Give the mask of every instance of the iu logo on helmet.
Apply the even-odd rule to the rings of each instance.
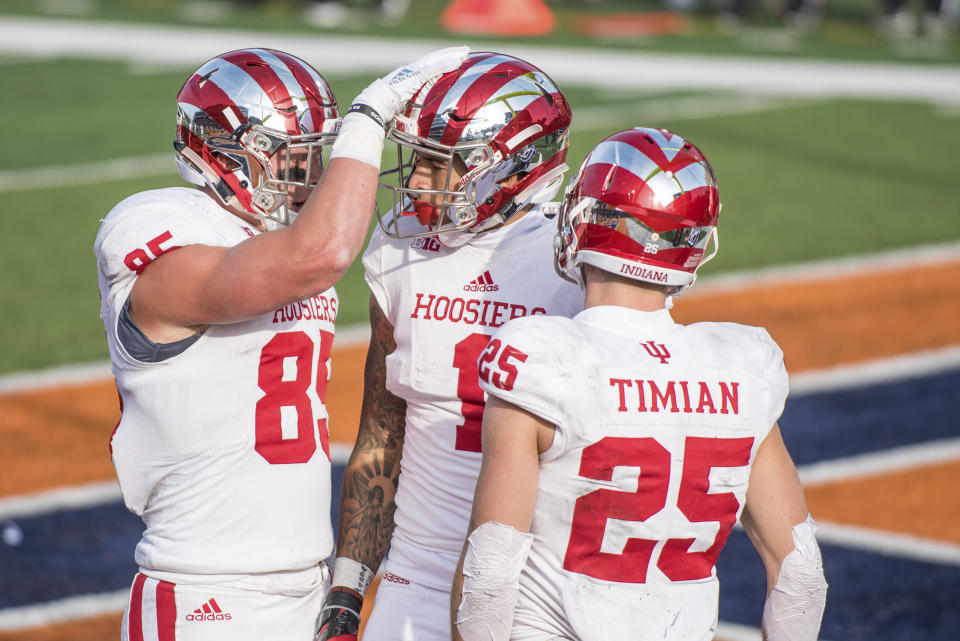
[[[661,364],[667,364],[668,360],[671,356],[668,350],[664,344],[657,344],[652,340],[642,344],[645,349],[651,356],[651,357],[660,359]]]

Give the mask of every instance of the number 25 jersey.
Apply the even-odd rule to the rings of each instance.
[[[452,249],[431,238],[393,240],[377,228],[363,257],[367,280],[378,303],[393,326],[397,349],[386,358],[387,390],[407,401],[406,423],[392,547],[389,562],[390,571],[438,589],[449,590],[466,533],[481,458],[480,431],[485,395],[478,385],[476,362],[490,335],[512,317],[551,314],[570,316],[583,306],[580,288],[557,277],[551,263],[554,223],[535,207],[515,223],[477,235],[468,244]]]
[[[122,405],[122,417],[111,439],[112,458],[126,506],[142,518],[146,526],[134,558],[147,575],[236,575],[304,569],[315,565],[331,553],[330,482],[325,395],[338,299],[333,289],[246,321],[209,326],[191,345],[173,354],[147,358],[131,354],[130,325],[124,328],[123,311],[139,273],[164,252],[190,244],[231,247],[258,233],[197,189],[171,188],[140,193],[121,202],[105,218],[95,243],[101,292],[101,314]]]
[[[481,385],[487,391],[556,425],[552,446],[541,455],[538,491],[531,531],[535,538],[522,576],[512,638],[629,639],[711,641],[717,625],[718,586],[714,564],[744,505],[751,465],[758,448],[782,412],[788,387],[781,351],[763,329],[728,323],[675,324],[666,309],[648,313],[610,305],[586,309],[572,319],[540,317],[513,321],[497,333],[478,362]]]

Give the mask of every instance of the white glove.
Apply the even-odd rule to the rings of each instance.
[[[375,120],[381,126],[391,122],[417,90],[426,83],[442,74],[457,69],[470,52],[469,46],[457,46],[433,51],[410,63],[396,69],[382,78],[378,79],[361,92],[354,101],[348,113],[361,112]]]
[[[376,80],[359,94],[344,117],[337,139],[333,146],[330,158],[351,158],[378,168],[380,163],[386,124],[391,123],[406,103],[420,87],[444,73],[458,68],[469,53],[469,46],[459,46],[434,51],[410,63],[400,67],[384,77]]]

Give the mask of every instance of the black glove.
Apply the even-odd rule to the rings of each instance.
[[[359,593],[351,589],[340,586],[334,586],[326,596],[321,610],[319,628],[313,641],[356,641],[361,619],[360,615],[363,599]]]

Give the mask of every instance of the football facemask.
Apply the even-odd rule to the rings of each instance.
[[[340,120],[334,95],[321,75],[301,60],[279,51],[260,49],[247,49],[222,54],[201,66],[184,85],[178,95],[177,134],[175,145],[178,167],[182,176],[191,183],[209,186],[224,204],[250,213],[269,229],[292,222],[294,215],[322,174],[324,153],[335,139]]]
[[[377,211],[381,226],[387,234],[398,238],[480,232],[504,223],[527,205],[549,201],[558,191],[564,174],[570,111],[563,95],[543,72],[522,60],[494,53],[474,53],[457,70],[443,75],[437,81],[423,86],[409,102],[403,114],[397,117],[387,137],[398,146],[395,165],[381,173],[381,186],[393,194],[393,215],[385,216]],[[411,176],[424,158],[438,168],[430,188],[412,184]]]

